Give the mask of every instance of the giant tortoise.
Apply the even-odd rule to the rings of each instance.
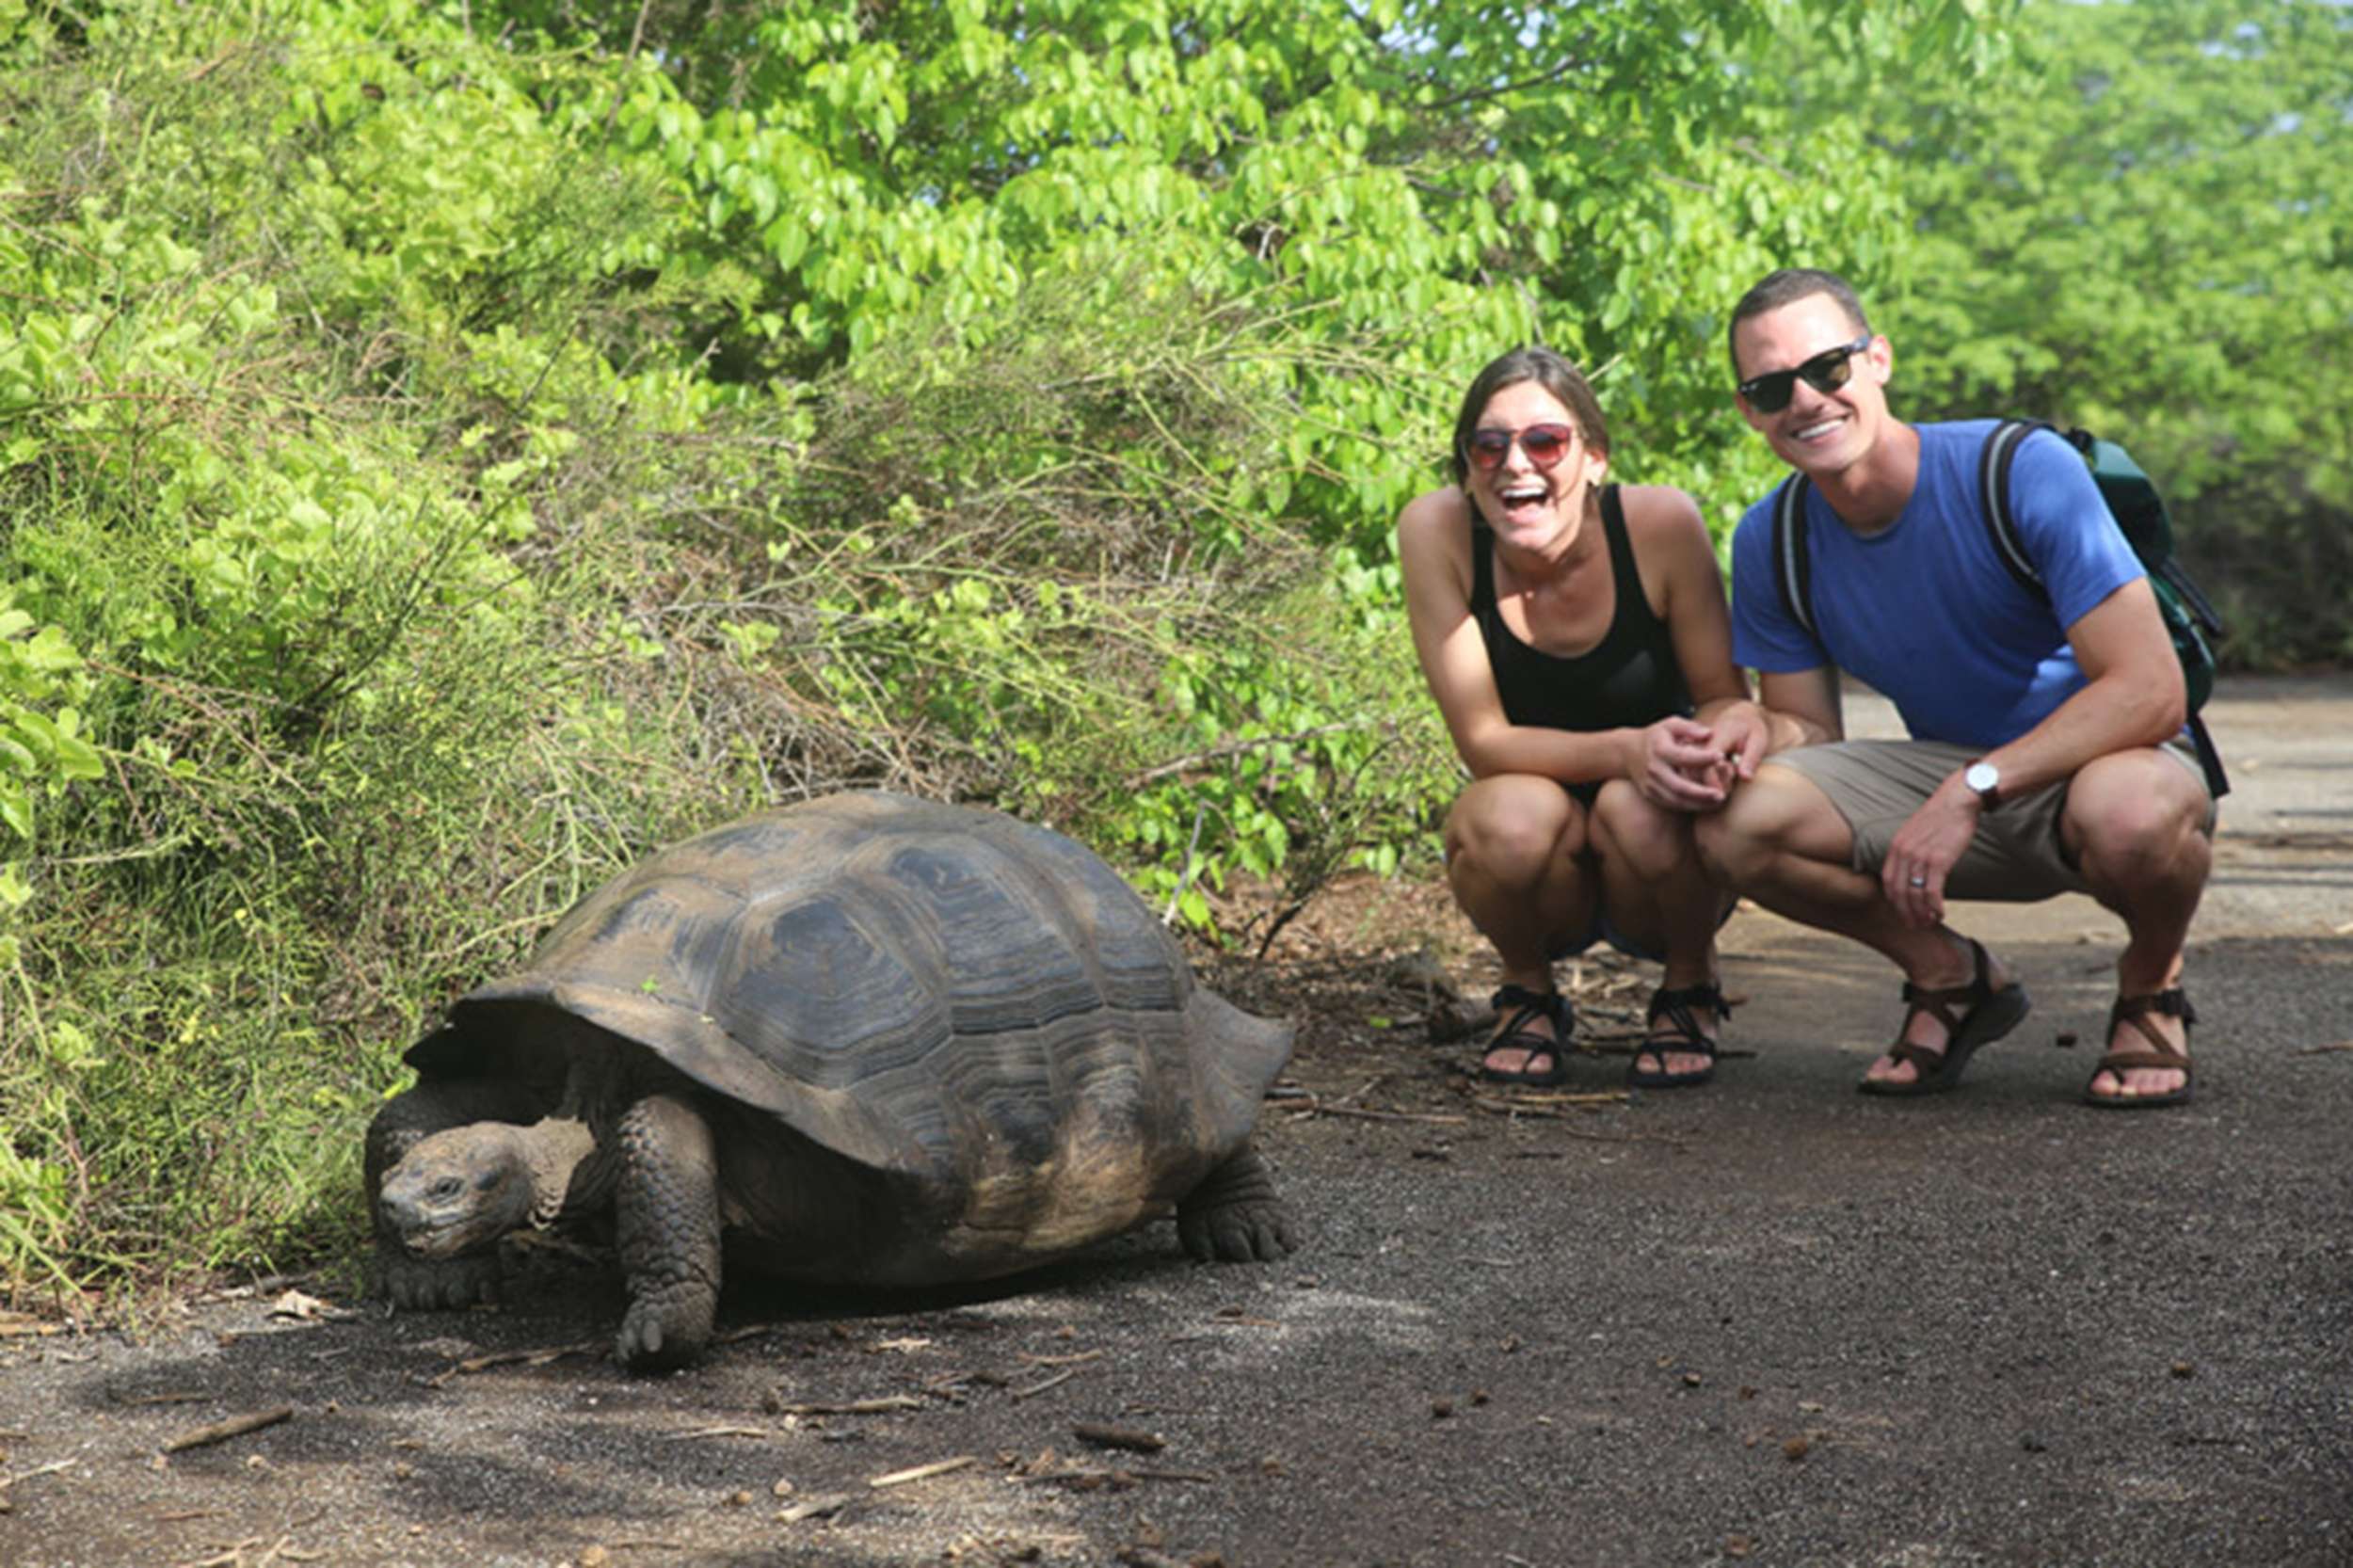
[[[1273,1259],[1294,1247],[1293,1222],[1248,1142],[1264,1091],[1289,1056],[1290,1030],[1247,1015],[1198,984],[1164,928],[1110,867],[1070,840],[1003,814],[861,792],[755,815],[665,849],[582,901],[550,932],[520,975],[472,990],[407,1056],[420,1081],[387,1103],[369,1128],[365,1170],[386,1292],[397,1307],[461,1306],[496,1291],[499,1238],[522,1228],[610,1226],[630,1297],[615,1352],[632,1370],[691,1361],[709,1341],[721,1278],[722,1235],[729,1260],[791,1280],[904,1286],[999,1276],[1057,1257],[1174,1209],[1183,1245],[1198,1258]]]

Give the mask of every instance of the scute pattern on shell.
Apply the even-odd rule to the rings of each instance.
[[[772,1115],[821,1146],[916,1186],[923,1202],[971,1233],[1003,1230],[1009,1251],[1048,1244],[1026,1234],[1107,1233],[1182,1193],[1248,1138],[1265,1087],[1289,1055],[1289,1030],[1245,1016],[1197,985],[1172,938],[1131,889],[1096,856],[1061,835],[997,814],[881,793],[831,797],[733,823],[660,852],[583,902],[552,931],[521,974],[471,993],[408,1058],[425,1074],[508,1070],[485,1057],[488,1042],[530,1018],[578,1017],[648,1048],[707,1089]]]

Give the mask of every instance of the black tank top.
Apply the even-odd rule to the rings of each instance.
[[[1514,635],[1500,616],[1494,584],[1494,533],[1473,507],[1471,542],[1475,574],[1470,607],[1478,619],[1503,709],[1511,724],[1586,732],[1645,726],[1671,714],[1689,715],[1694,710],[1666,625],[1653,611],[1642,589],[1623,515],[1618,485],[1604,487],[1598,498],[1615,584],[1615,612],[1609,628],[1594,648],[1577,656],[1557,656],[1529,646]],[[1580,795],[1597,792],[1598,784],[1575,787]]]

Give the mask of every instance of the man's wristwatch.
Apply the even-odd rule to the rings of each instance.
[[[2000,772],[1991,761],[1980,760],[1970,764],[1962,776],[1964,786],[1977,796],[1982,806],[1990,808],[1999,804]]]

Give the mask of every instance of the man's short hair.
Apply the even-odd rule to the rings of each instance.
[[[1558,352],[1536,344],[1511,349],[1489,362],[1476,376],[1466,392],[1458,414],[1449,459],[1456,486],[1466,486],[1468,472],[1468,446],[1488,402],[1505,388],[1526,382],[1537,382],[1568,410],[1587,448],[1607,455],[1609,438],[1598,401],[1578,367]]]
[[[1750,289],[1734,307],[1727,329],[1727,349],[1736,381],[1743,376],[1737,353],[1737,332],[1742,322],[1817,295],[1829,296],[1842,308],[1857,336],[1867,335],[1872,329],[1854,288],[1839,275],[1815,268],[1784,268],[1771,273]]]

